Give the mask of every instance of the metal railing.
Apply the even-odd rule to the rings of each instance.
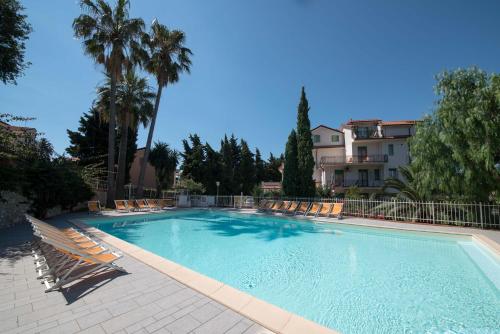
[[[340,180],[335,180],[329,184],[331,185],[329,186],[336,187],[348,187],[355,186],[368,188],[375,187],[383,187],[384,183],[385,182],[381,180],[365,179],[338,179]]]
[[[265,199],[315,202],[332,203],[343,203],[343,212],[345,216],[406,222],[412,222],[449,225],[490,229],[500,229],[500,204],[482,203],[438,202],[417,202],[407,201],[391,198],[377,200],[365,199],[319,198],[291,197],[269,196],[260,197],[242,196],[188,195],[191,207],[212,207],[235,208],[254,208],[258,206],[261,200]]]
[[[283,197],[276,197],[272,199],[286,200],[328,202],[339,202],[344,203],[343,210],[344,215],[347,216],[408,222],[414,222],[434,224],[441,224],[489,229],[500,229],[500,204],[482,203],[438,202],[416,202],[393,199],[374,200],[366,199],[317,198]],[[263,197],[255,199],[256,206],[263,199],[270,199]]]
[[[379,163],[383,163],[388,161],[388,156],[383,154],[378,154],[376,155],[349,155],[345,156],[341,155],[337,156],[325,156],[321,157],[320,162],[321,166],[329,165],[350,164],[362,164]]]

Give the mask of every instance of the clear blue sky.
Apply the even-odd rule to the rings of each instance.
[[[148,24],[155,18],[172,28],[184,30],[187,35],[187,44],[194,52],[192,74],[183,76],[178,84],[164,92],[154,139],[166,141],[178,149],[189,133],[196,133],[217,148],[224,133],[232,133],[247,140],[252,147],[259,147],[267,158],[268,152],[281,153],[290,130],[294,127],[300,87],[305,84],[311,108],[310,115],[312,125],[324,124],[335,127],[350,118],[415,119],[432,110],[435,100],[433,89],[435,75],[442,70],[476,65],[489,72],[500,72],[500,1],[416,0],[346,0],[340,1],[324,0],[132,0],[131,15],[142,17]],[[83,54],[80,41],[73,38],[72,21],[80,12],[77,0],[22,0],[34,29],[27,46],[27,59],[33,63],[17,86],[0,86],[0,111],[38,118],[30,124],[46,134],[60,154],[68,145],[66,129],[77,129],[79,117],[88,110],[95,95],[95,87],[102,82],[102,70]],[[138,145],[144,146],[146,133],[141,129]]]

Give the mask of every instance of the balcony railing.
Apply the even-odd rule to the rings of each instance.
[[[361,127],[353,130],[353,139],[363,139],[378,138],[382,138],[383,134],[381,130],[380,131],[375,127],[369,127],[367,128]]]
[[[384,183],[382,180],[351,179],[346,179],[342,180],[334,180],[331,184],[332,187],[349,187],[354,186],[366,188],[373,188],[382,187]]]
[[[321,157],[320,164],[321,166],[328,165],[351,164],[362,164],[379,163],[383,163],[388,161],[388,155],[351,155],[349,156],[327,156]]]

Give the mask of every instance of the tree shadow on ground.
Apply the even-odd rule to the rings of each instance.
[[[13,267],[14,263],[31,254],[31,249],[32,231],[30,225],[26,223],[13,226],[0,230],[0,261],[5,261]]]

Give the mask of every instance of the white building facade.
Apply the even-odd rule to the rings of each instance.
[[[408,165],[410,161],[409,149],[407,141],[410,136],[414,135],[416,121],[384,121],[377,119],[373,120],[351,120],[342,126],[340,130],[321,125],[312,129],[313,149],[313,154],[315,162],[315,171],[313,176],[317,186],[325,186],[331,189],[336,193],[342,193],[351,186],[356,186],[364,193],[376,192],[382,189],[384,183],[384,179],[391,176],[398,177],[398,167]]]

